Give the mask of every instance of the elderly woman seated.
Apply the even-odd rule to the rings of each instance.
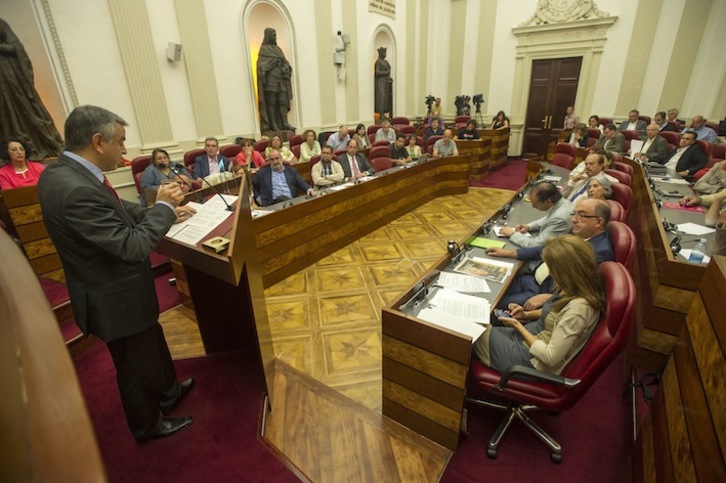
[[[505,325],[491,327],[475,342],[473,351],[482,363],[500,372],[504,372],[514,365],[522,365],[558,375],[584,346],[597,325],[605,298],[598,274],[594,251],[589,243],[573,235],[550,238],[546,243],[542,256],[558,289],[554,296],[545,304],[538,319],[527,323],[523,322],[527,314],[521,305],[510,304],[508,313],[498,319]]]
[[[610,180],[602,173],[600,173],[589,180],[587,192],[588,198],[599,199],[601,200],[610,199],[612,195],[612,189]]]

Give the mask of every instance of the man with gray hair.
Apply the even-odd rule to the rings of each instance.
[[[125,121],[115,114],[96,106],[80,106],[72,111],[65,124],[66,149],[55,162],[50,164],[39,179],[38,192],[45,225],[62,261],[76,322],[86,336],[92,334],[106,342],[117,372],[117,381],[128,425],[137,441],[169,436],[192,424],[192,417],[161,417],[170,413],[193,387],[193,379],[179,383],[162,329],[158,322],[159,308],[149,260],[150,253],[177,219],[186,219],[194,213],[192,209],[177,207],[184,197],[177,183],[160,184],[154,206],[148,209],[119,198],[103,172],[115,170],[125,152]]]
[[[660,127],[657,123],[650,123],[646,129],[646,139],[640,151],[633,153],[633,159],[639,160],[643,162],[656,162],[660,163],[665,157],[667,153],[668,144],[665,138],[659,135]]]

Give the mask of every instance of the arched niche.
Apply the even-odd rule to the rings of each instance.
[[[256,131],[260,133],[260,126],[257,81],[257,60],[260,47],[264,37],[264,29],[269,28],[275,29],[277,34],[277,45],[281,48],[292,67],[292,82],[293,96],[288,117],[288,121],[297,127],[301,127],[301,120],[299,102],[300,98],[299,79],[299,72],[297,66],[296,44],[293,24],[289,13],[282,3],[274,0],[250,0],[244,7],[241,20],[241,29],[245,47],[246,61],[249,67],[250,77],[249,87],[250,101],[254,105]]]
[[[396,44],[395,36],[389,25],[385,24],[381,24],[376,27],[373,36],[373,40],[371,56],[372,60],[371,65],[371,75],[373,79],[371,95],[371,99],[375,99],[375,64],[378,58],[378,48],[383,47],[387,48],[386,59],[389,63],[391,67],[391,77],[393,80],[393,101],[392,112],[396,112],[396,104],[398,100],[398,88],[399,84],[397,79]],[[375,113],[375,108],[372,104],[371,108]]]

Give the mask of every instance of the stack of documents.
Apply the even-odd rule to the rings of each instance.
[[[462,294],[456,291],[440,287],[429,301],[427,306],[420,311],[417,318],[470,337],[473,344],[485,331],[490,319],[490,304],[486,299],[469,295]]]
[[[191,202],[186,205],[198,210],[191,218],[184,222],[172,225],[166,236],[175,240],[192,245],[196,245],[205,237],[227,219],[232,213],[218,196],[213,196],[204,204]],[[225,195],[221,195],[230,205],[235,206],[238,196]]]

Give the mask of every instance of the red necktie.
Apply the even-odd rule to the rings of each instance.
[[[117,193],[110,183],[105,175],[104,174],[103,184],[119,202],[120,203],[121,201]]]
[[[352,176],[355,177],[360,173],[360,170],[358,166],[357,160],[355,157],[351,157],[353,158],[350,158],[351,164],[351,168]]]

